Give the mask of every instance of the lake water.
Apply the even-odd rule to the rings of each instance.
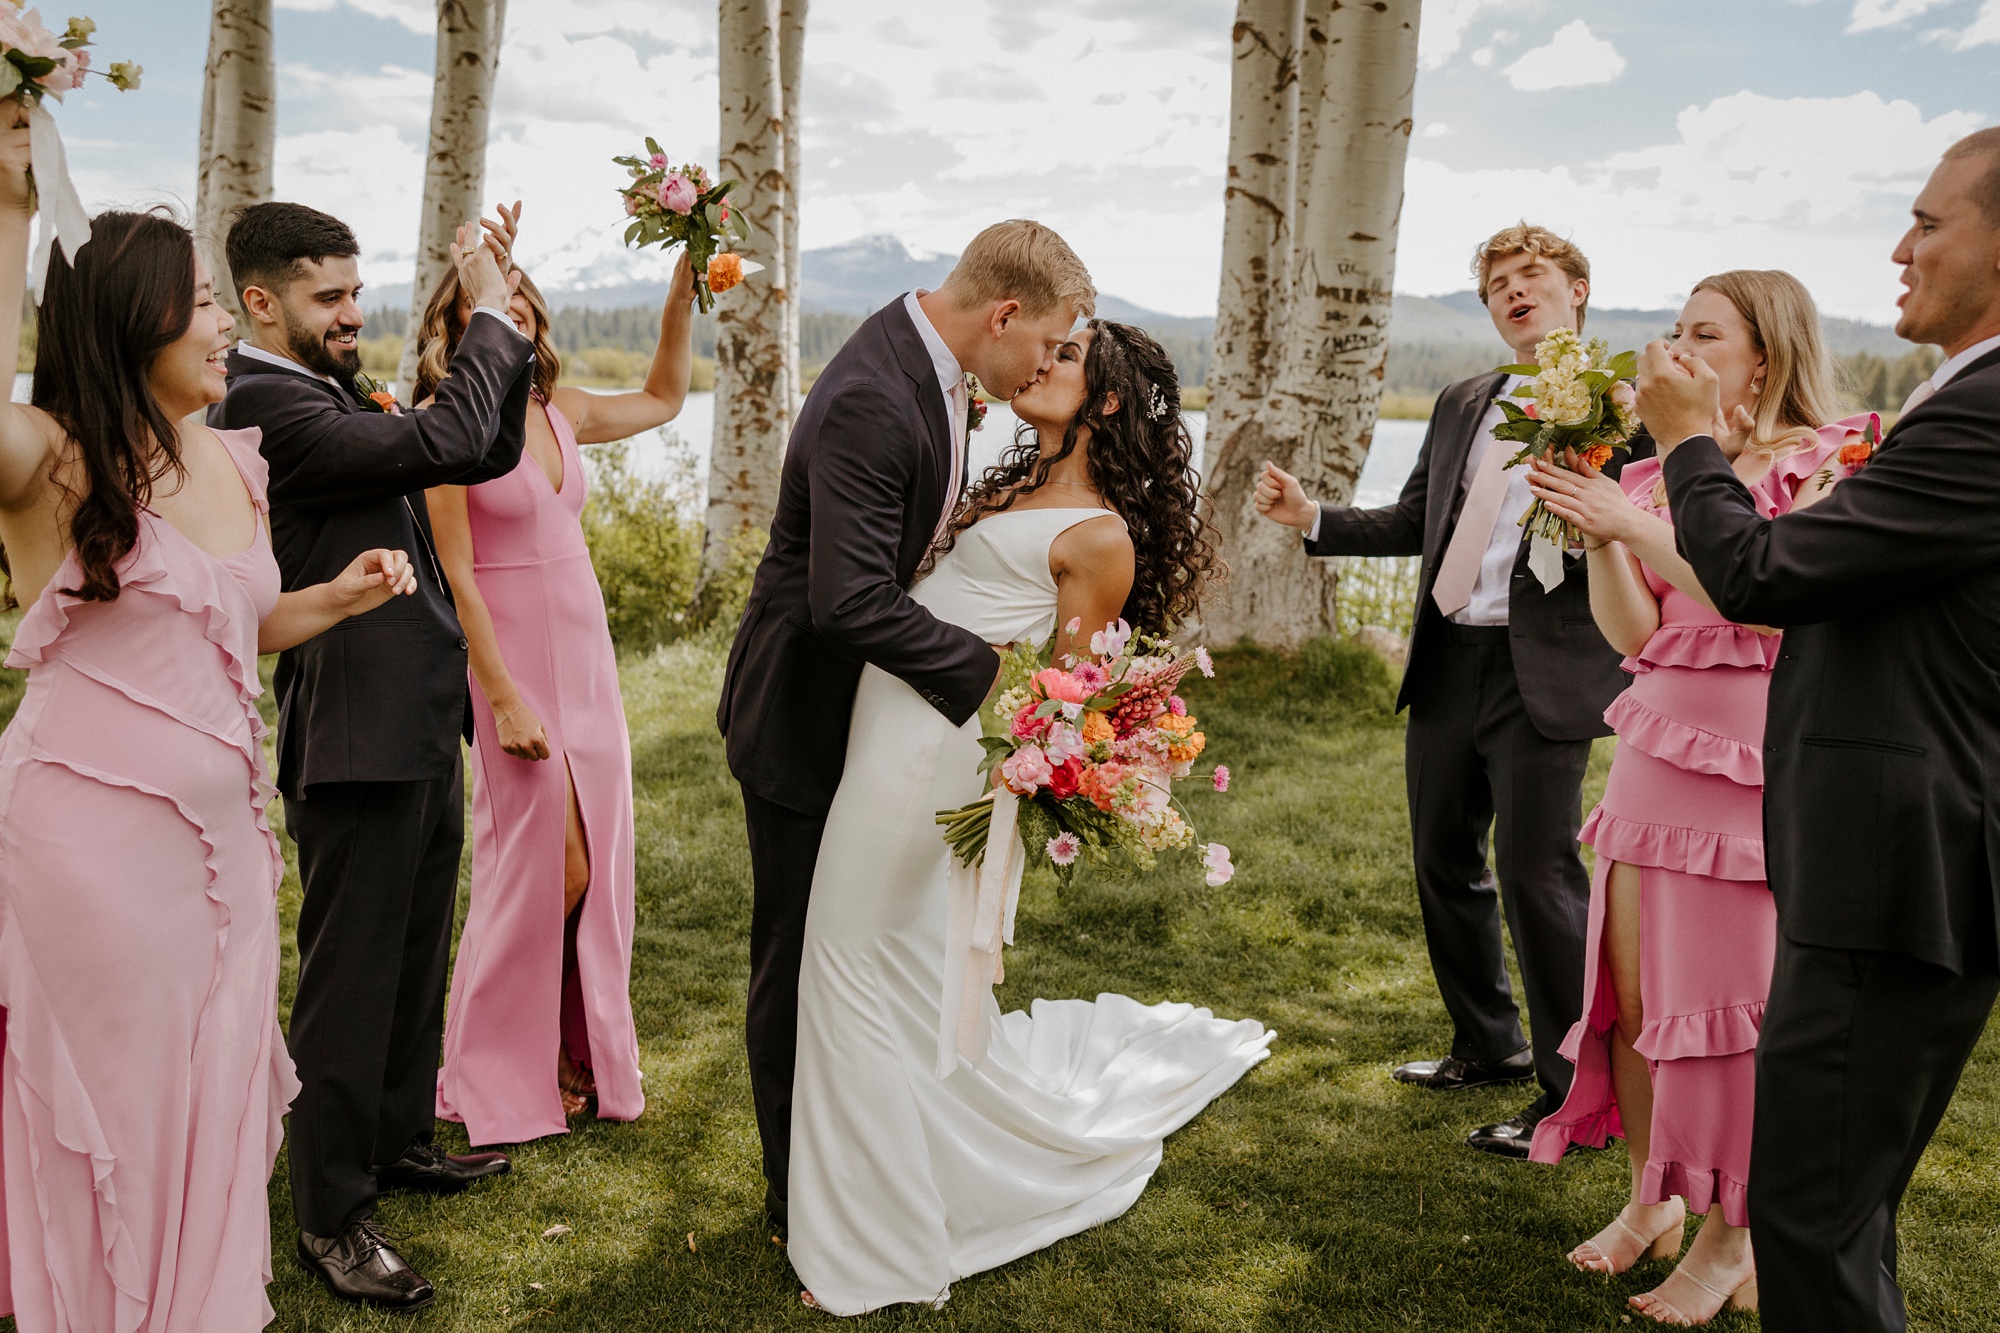
[[[695,475],[705,481],[714,414],[714,395],[708,392],[691,393],[680,417],[668,426],[633,440],[634,468],[651,477],[672,475],[692,461]],[[1385,420],[1378,423],[1374,444],[1359,480],[1355,502],[1366,507],[1393,503],[1412,469],[1424,436],[1424,421]],[[991,403],[983,428],[972,436],[969,462],[974,476],[996,461],[1011,440],[1018,421],[1004,403]],[[1190,412],[1186,416],[1199,456],[1206,425],[1205,412]]]

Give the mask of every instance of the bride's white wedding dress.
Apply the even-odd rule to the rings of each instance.
[[[937,1074],[946,977],[950,856],[933,816],[981,794],[979,719],[955,728],[903,681],[868,666],[855,699],[846,765],[819,854],[806,925],[788,1193],[791,1261],[821,1307],[846,1316],[901,1302],[944,1302],[953,1280],[1000,1265],[1121,1214],[1135,1202],[1161,1159],[1162,1141],[1266,1056],[1272,1034],[1255,1021],[1227,1022],[1188,1004],[1143,1005],[1124,996],[1034,1002],[1028,1012],[1001,1013],[988,988],[978,989],[987,1030],[984,1058],[947,1057],[956,1067],[942,1079]],[[1098,509],[1035,509],[999,512],[966,531],[912,595],[935,615],[998,643],[1045,640],[1054,626],[1058,593],[1048,565],[1049,546],[1062,531],[1108,513]]]

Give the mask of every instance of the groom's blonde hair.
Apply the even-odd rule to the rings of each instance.
[[[981,231],[966,248],[939,290],[961,309],[971,309],[1004,299],[1018,301],[1025,316],[1038,317],[1062,307],[1072,307],[1081,317],[1095,314],[1096,289],[1085,266],[1062,238],[1050,228],[1030,220],[1017,219],[995,224]]]

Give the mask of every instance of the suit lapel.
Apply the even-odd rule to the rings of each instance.
[[[941,489],[949,477],[952,452],[949,419],[935,369],[923,340],[899,297],[884,313],[884,323],[891,349],[905,374],[913,384],[919,408],[928,429],[932,447],[933,475],[940,480],[937,502],[941,505],[946,501]]]
[[[1941,389],[1909,412],[1900,417],[1884,436],[1880,447],[1887,448],[1897,437],[1905,421],[1923,412],[1938,395],[1945,393],[1971,375],[2000,366],[2000,349],[1979,358],[1962,369]]]
[[[295,369],[241,354],[238,350],[232,348],[225,362],[225,371],[228,382],[250,375],[272,375],[285,376],[312,386],[332,395],[343,411],[351,414],[361,409],[350,386],[348,391],[342,391],[319,377],[301,369]]]

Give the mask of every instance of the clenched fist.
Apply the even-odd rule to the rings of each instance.
[[[1254,502],[1258,513],[1266,518],[1304,533],[1309,532],[1319,517],[1319,507],[1305,493],[1298,479],[1267,460],[1255,487]]]

